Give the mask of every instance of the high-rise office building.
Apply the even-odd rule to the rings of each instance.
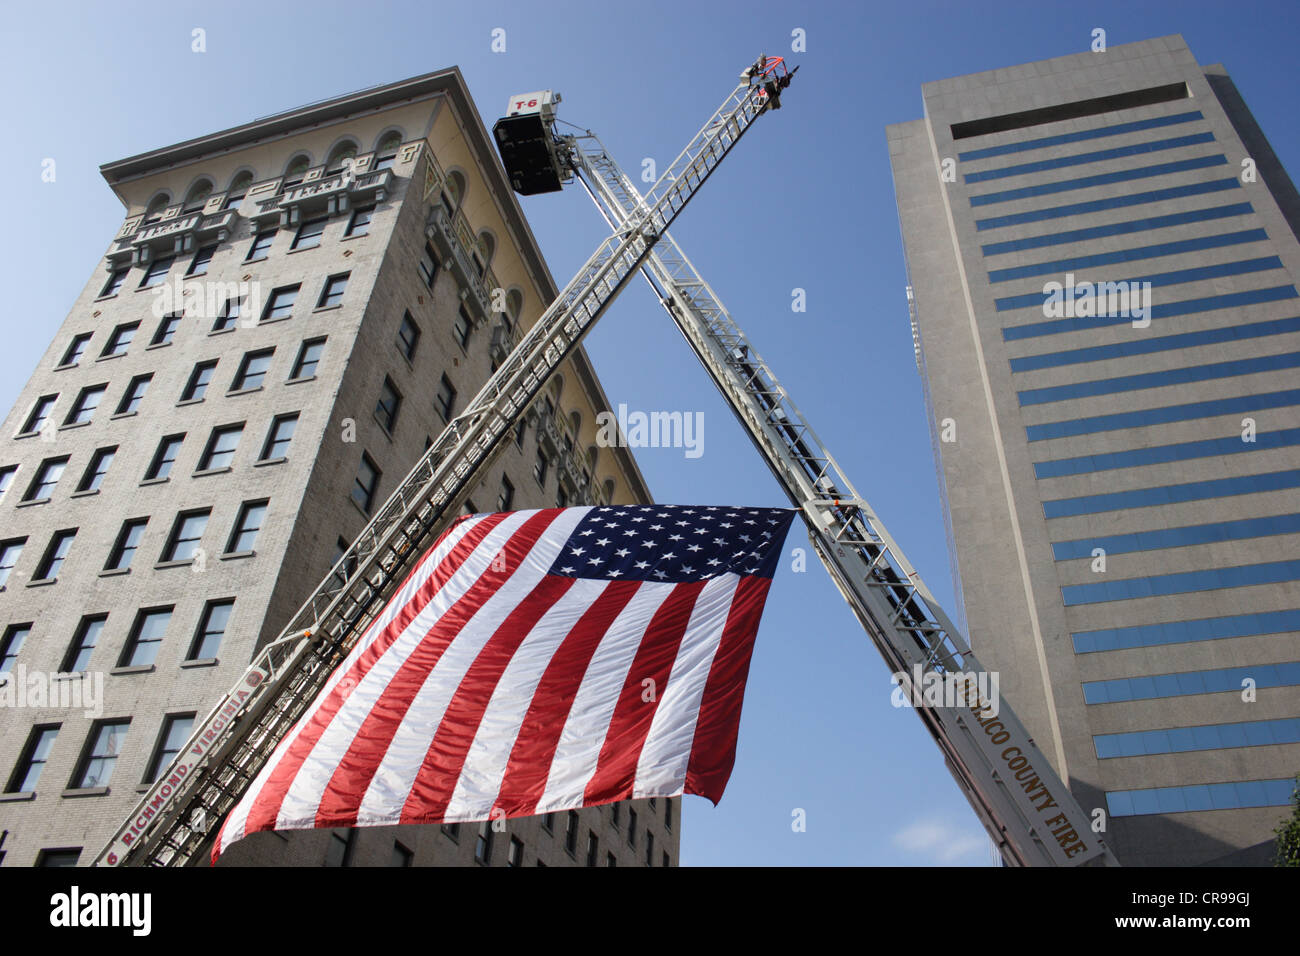
[[[127,209],[125,220],[6,420],[0,439],[0,676],[0,856],[7,865],[87,865],[262,644],[273,639],[447,422],[461,410],[557,292],[459,71],[453,68],[305,107],[105,165],[101,172]],[[229,850],[222,863],[330,865],[671,865],[677,862],[681,800],[642,800],[489,825],[427,826],[256,834]],[[596,415],[609,405],[585,353],[579,351],[555,378],[465,505],[468,512],[651,500],[630,451],[597,446]]]
[[[1108,840],[1124,864],[1267,863],[1274,827],[1285,815],[1300,762],[1300,322],[1300,198],[1223,67],[1199,65],[1180,37],[1171,36],[934,82],[923,86],[924,119],[889,126],[888,138],[905,251],[918,362],[925,382],[965,623],[982,664],[1000,673],[1002,691],[1086,810],[1101,810]]]

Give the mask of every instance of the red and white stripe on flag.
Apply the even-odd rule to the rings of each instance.
[[[256,831],[470,821],[562,811],[627,799],[695,793],[718,803],[732,769],[746,676],[763,606],[794,511],[786,509],[651,505],[549,509],[465,516],[444,533],[377,616],[228,816],[213,850],[213,860],[236,840]]]

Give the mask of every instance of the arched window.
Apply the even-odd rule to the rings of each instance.
[[[488,231],[484,230],[479,233],[477,246],[474,252],[475,263],[481,277],[485,276],[491,264],[495,252],[496,244],[494,237]]]
[[[245,198],[253,180],[253,173],[244,171],[235,176],[228,189],[224,205],[225,209],[237,207]]]
[[[523,298],[522,294],[517,290],[510,290],[506,296],[506,315],[508,323],[513,327],[518,323],[522,312]]]
[[[331,153],[326,165],[326,174],[331,175],[343,171],[344,167],[356,158],[358,151],[356,143],[350,140],[346,140],[337,145]]]
[[[398,149],[400,148],[402,140],[402,134],[396,131],[391,131],[383,136],[376,147],[376,157],[372,168],[378,170],[392,167],[395,163]]]
[[[463,202],[466,189],[466,181],[464,175],[457,171],[451,171],[446,177],[442,193],[442,202],[449,216],[454,216]]]
[[[300,155],[291,160],[285,171],[282,189],[286,189],[301,183],[306,172],[309,167],[310,159],[305,155]]]
[[[145,213],[144,222],[147,223],[157,221],[161,216],[162,211],[170,204],[171,200],[169,193],[161,193],[152,199],[148,205]]]
[[[606,478],[603,483],[604,497],[607,504],[613,502],[616,487],[614,479],[610,478]]]
[[[187,195],[182,210],[183,214],[200,210],[213,191],[213,185],[211,180],[205,178],[200,180],[193,185]]]

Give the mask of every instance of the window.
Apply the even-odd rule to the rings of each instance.
[[[466,347],[469,339],[472,327],[472,322],[464,306],[461,306],[458,310],[457,317],[453,327],[453,333],[456,340],[462,348]]]
[[[599,855],[599,838],[595,832],[589,830],[588,834],[586,850],[586,866],[590,867],[594,867],[598,865]]]
[[[39,432],[49,419],[57,399],[57,395],[49,395],[38,398],[24,425],[20,434],[31,434]]]
[[[0,500],[6,494],[18,469],[18,466],[8,466],[0,469]]]
[[[82,617],[63,661],[61,670],[66,673],[81,673],[87,671],[90,659],[105,626],[107,614]]]
[[[421,333],[419,328],[416,324],[408,311],[404,313],[398,336],[398,347],[408,360],[413,360]]]
[[[562,487],[557,490],[556,503],[556,507],[562,509],[568,507],[568,496],[566,491]]]
[[[671,866],[669,854],[665,851],[662,855],[662,866],[666,868]]]
[[[305,156],[299,156],[294,158],[286,169],[281,187],[282,191],[288,189],[301,183],[309,166],[309,159]]]
[[[150,784],[156,781],[160,773],[168,768],[188,740],[193,728],[195,713],[170,715],[165,718],[155,750],[142,783]]]
[[[665,812],[664,816],[665,820],[665,827],[668,831],[672,829],[673,821],[673,802],[671,798],[665,800]]]
[[[261,388],[270,365],[274,348],[246,353],[233,381],[230,390],[235,392]]]
[[[412,867],[414,859],[414,852],[399,842],[395,841],[390,862],[390,866],[395,867]]]
[[[549,467],[549,461],[544,451],[539,446],[533,470],[535,478],[539,485],[544,487]]]
[[[187,276],[202,276],[206,274],[212,259],[217,249],[217,244],[212,244],[201,248],[197,251],[187,271]]]
[[[218,363],[216,359],[195,364],[181,396],[181,402],[196,402],[202,400],[211,381],[215,369]]]
[[[475,848],[475,861],[484,864],[490,864],[493,842],[493,834],[491,822],[486,820],[479,823],[478,831]]]
[[[459,823],[441,824],[441,832],[454,842],[459,842]]]
[[[129,720],[98,721],[92,726],[86,750],[71,784],[72,789],[107,787],[118,757],[121,752],[130,724]]]
[[[163,212],[171,201],[170,195],[166,193],[161,193],[153,198],[147,206],[143,220],[146,224],[158,221],[160,220]]]
[[[140,518],[125,521],[116,539],[104,570],[125,570],[129,568],[137,550],[148,522],[148,518]]]
[[[514,867],[522,866],[524,850],[524,843],[516,836],[511,836],[508,849],[507,865]]]
[[[183,512],[178,515],[166,546],[160,559],[164,562],[193,560],[210,515],[210,508],[201,511]]]
[[[514,427],[516,447],[522,448],[527,429],[527,419],[521,417]]]
[[[349,829],[341,833],[337,831],[332,831],[327,851],[324,866],[329,867],[346,867],[350,865],[355,838],[355,830]]]
[[[654,834],[647,829],[645,845],[645,865],[649,866],[653,866],[654,858]]]
[[[347,285],[350,273],[331,277],[325,283],[317,308],[332,308],[340,305]]]
[[[243,502],[227,547],[227,553],[243,553],[253,551],[257,535],[265,519],[268,504],[267,500]]]
[[[11,572],[21,555],[23,547],[27,539],[23,538],[0,542],[0,588],[4,587]],[[0,664],[0,673],[5,669]]]
[[[110,337],[100,357],[108,357],[126,354],[140,323],[134,322],[116,327]]]
[[[137,411],[152,378],[152,373],[133,377],[124,393],[115,413],[117,415],[133,414]]]
[[[620,825],[621,809],[621,804],[617,803],[613,803],[611,806],[611,815],[612,825],[614,829],[619,829]]]
[[[174,261],[175,256],[167,256],[155,260],[149,264],[138,288],[149,288],[163,283]]]
[[[334,572],[334,577],[342,585],[355,572],[357,565],[356,558],[354,554]],[[349,548],[349,542],[340,536],[336,542],[336,552],[331,563],[331,567],[339,566]]]
[[[285,458],[298,421],[298,413],[277,416],[273,420],[261,453],[259,461],[276,461]]]
[[[297,294],[300,290],[301,285],[294,285],[273,290],[262,317],[262,322],[268,322],[291,317]]]
[[[323,233],[329,217],[321,217],[315,219],[307,220],[302,223],[291,245],[292,250],[315,248],[320,245]]]
[[[374,502],[381,473],[377,467],[367,454],[363,452],[351,496],[354,501],[368,514]]]
[[[202,179],[193,186],[187,195],[182,208],[182,213],[188,213],[200,211],[205,205],[213,190],[213,185],[210,180]]]
[[[163,317],[156,330],[150,342],[151,346],[160,346],[170,344],[180,323],[182,317],[179,313]]]
[[[450,421],[454,408],[457,391],[444,373],[441,378],[438,390],[435,396],[435,407],[445,421]]]
[[[233,298],[225,301],[220,312],[214,321],[211,332],[221,332],[234,328],[242,312],[242,298]]]
[[[152,666],[170,620],[173,609],[169,607],[142,611],[138,613],[119,663],[119,667],[126,666],[139,667]]]
[[[0,641],[0,675],[8,674],[12,669],[18,655],[31,631],[31,623],[10,625],[6,630],[3,637]]]
[[[506,475],[502,475],[501,488],[497,501],[497,511],[504,512],[510,511],[513,501],[514,487]]]
[[[233,608],[234,599],[213,600],[206,603],[186,660],[210,660],[215,659],[229,622],[231,612]]]
[[[254,242],[250,248],[245,261],[251,262],[263,259],[267,257],[276,233],[275,229],[257,233]]]
[[[129,267],[114,269],[100,294],[100,297],[107,297],[116,295],[119,291],[124,283],[124,281],[130,270]]]
[[[75,335],[59,363],[59,367],[64,367],[76,365],[84,353],[89,342],[92,337],[92,333],[84,333]]]
[[[432,288],[435,279],[438,271],[438,266],[436,256],[431,245],[426,243],[418,264],[419,275],[426,287]]]
[[[76,529],[58,531],[54,534],[48,547],[39,564],[33,577],[33,581],[52,581],[56,580],[62,565],[66,558],[73,540],[76,535]]]
[[[252,182],[252,174],[246,171],[237,175],[230,185],[222,209],[229,209],[238,207],[243,201]]]
[[[541,825],[549,834],[554,832],[555,815],[554,811],[543,815]]]
[[[215,428],[212,432],[199,464],[197,471],[202,472],[230,467],[243,429],[242,424]]]
[[[36,866],[41,867],[63,868],[76,866],[80,856],[81,848],[68,848],[64,849],[41,849]]]
[[[380,141],[376,148],[377,157],[372,168],[378,170],[392,168],[395,163],[397,151],[401,144],[401,133],[394,131],[385,135]]]
[[[637,811],[629,806],[628,819],[627,842],[630,847],[636,847]]]
[[[388,433],[392,434],[401,403],[402,397],[387,375],[383,383],[375,412],[375,417]]]
[[[106,384],[82,388],[65,421],[66,425],[82,424],[90,422],[107,388]]]
[[[345,235],[349,237],[367,235],[375,206],[369,206],[355,209],[348,225]]]
[[[56,724],[33,727],[18,763],[6,789],[9,793],[22,793],[34,791],[53,745],[61,725]]]
[[[184,433],[163,437],[145,475],[145,481],[166,479],[178,455],[184,437]]]
[[[566,817],[565,849],[570,855],[574,855],[577,847],[577,838],[580,820],[579,815],[575,810],[569,810]]]
[[[56,459],[48,459],[42,462],[23,499],[31,502],[48,500],[62,475],[69,459],[65,457]]]
[[[345,141],[335,147],[330,154],[326,164],[326,175],[335,175],[352,166],[357,154],[356,144],[350,141]]]
[[[325,341],[324,337],[303,342],[294,364],[290,380],[293,381],[312,378],[316,375],[316,371],[322,354]]]

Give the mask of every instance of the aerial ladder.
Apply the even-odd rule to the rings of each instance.
[[[760,115],[778,106],[793,74],[780,59],[761,58],[741,73],[739,82],[629,215],[597,248],[468,405],[437,438],[282,631],[258,652],[237,682],[198,725],[178,755],[143,796],[94,861],[96,865],[184,866],[196,861],[218,827],[362,633],[434,538],[446,527],[557,368],[573,354],[588,331],[635,274],[658,239]]]

